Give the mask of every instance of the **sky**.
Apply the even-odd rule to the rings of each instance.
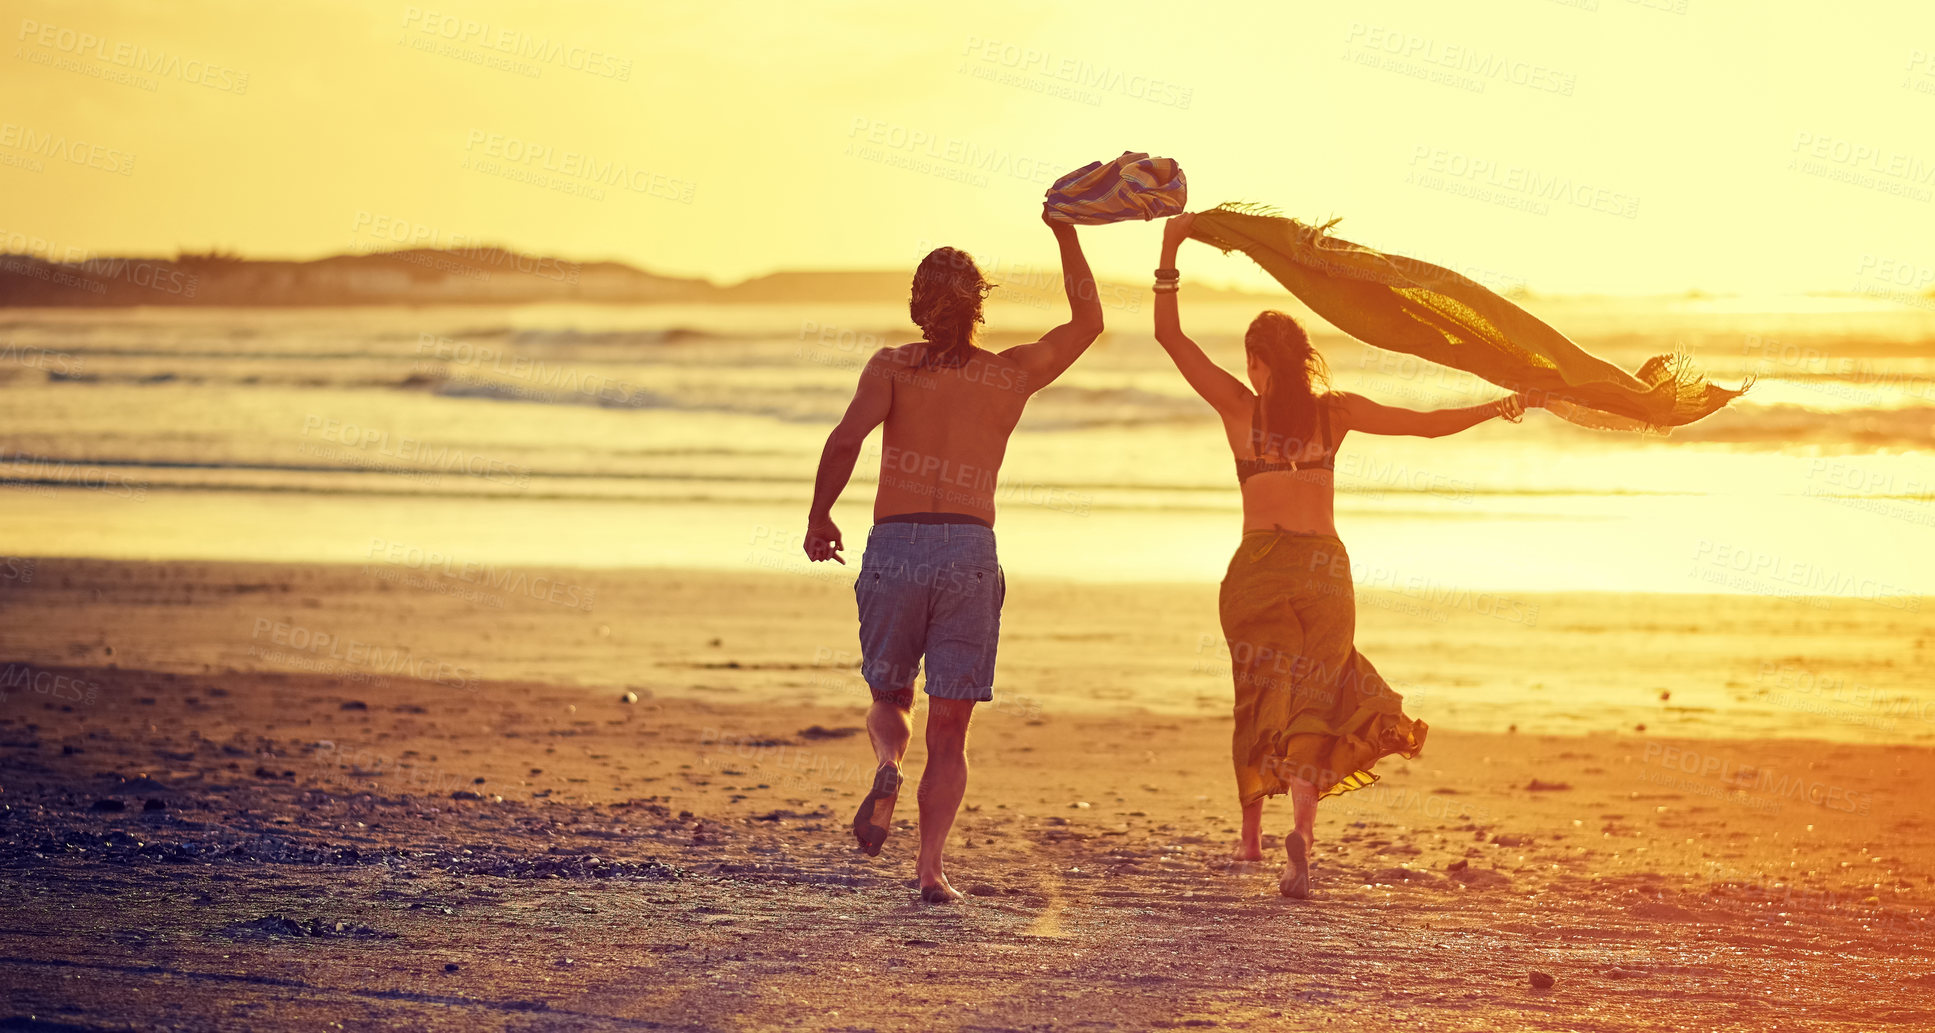
[[[581,261],[616,259],[658,272],[731,282],[780,270],[909,268],[941,242],[965,248],[994,269],[1053,261],[1037,204],[1056,175],[1130,149],[1176,157],[1189,177],[1192,209],[1248,200],[1306,219],[1342,216],[1341,237],[1449,266],[1483,281],[1568,293],[1847,291],[1878,280],[1926,290],[1935,276],[1935,8],[1911,1],[1839,6],[1699,0],[1480,0],[1476,3],[1183,5],[590,3],[186,2],[20,0],[0,18],[0,250],[67,256],[221,249],[264,258],[487,242]],[[1158,228],[1130,224],[1081,231],[1099,274],[1138,280],[1154,265]],[[1240,287],[1268,282],[1239,257],[1185,252],[1185,274]]]

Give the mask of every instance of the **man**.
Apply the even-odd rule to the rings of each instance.
[[[874,519],[856,586],[864,676],[874,696],[867,723],[879,768],[852,826],[861,849],[876,856],[887,836],[901,783],[901,765],[911,738],[914,676],[924,657],[930,708],[926,734],[927,761],[918,796],[920,844],[917,866],[922,899],[934,904],[961,899],[943,872],[943,847],[967,785],[965,741],[974,703],[990,700],[1005,581],[996,557],[994,531],[996,478],[1008,441],[1029,396],[1056,380],[1099,335],[1104,325],[1095,283],[1072,226],[1045,218],[1059,246],[1071,318],[1036,341],[994,354],[973,343],[989,284],[966,253],[943,247],[927,255],[914,275],[909,310],[924,340],[877,352],[862,371],[854,398],[822,450],[804,548],[811,561],[843,560],[841,534],[829,515],[871,430],[884,423],[884,440]]]

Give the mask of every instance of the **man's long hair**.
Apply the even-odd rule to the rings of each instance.
[[[971,352],[976,324],[983,322],[982,303],[993,286],[984,278],[970,255],[953,247],[941,247],[932,251],[922,260],[913,277],[909,306],[910,315],[930,344],[921,362],[922,367],[957,367],[965,363]]]
[[[1248,327],[1244,339],[1246,354],[1259,360],[1269,371],[1268,387],[1259,400],[1260,417],[1253,431],[1252,451],[1259,456],[1297,457],[1315,437],[1318,418],[1316,386],[1328,387],[1328,369],[1323,359],[1314,349],[1304,328],[1291,316],[1279,310],[1267,310],[1259,314]]]

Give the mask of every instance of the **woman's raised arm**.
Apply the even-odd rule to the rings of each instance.
[[[1155,289],[1154,320],[1156,338],[1192,388],[1221,414],[1245,413],[1253,403],[1252,393],[1242,382],[1209,359],[1199,346],[1181,331],[1176,289],[1159,286]],[[1186,239],[1193,214],[1183,214],[1166,221],[1158,273],[1174,270],[1180,243]]]

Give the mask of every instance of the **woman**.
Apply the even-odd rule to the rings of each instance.
[[[1484,405],[1424,412],[1382,406],[1358,395],[1328,391],[1324,364],[1298,322],[1284,312],[1266,311],[1255,318],[1245,335],[1247,372],[1254,391],[1210,360],[1179,327],[1176,255],[1194,217],[1186,214],[1167,220],[1155,287],[1155,336],[1188,382],[1220,415],[1235,460],[1243,503],[1244,533],[1220,588],[1219,616],[1231,653],[1235,686],[1234,765],[1244,821],[1235,860],[1262,861],[1261,818],[1264,798],[1288,792],[1294,804],[1294,830],[1284,838],[1289,861],[1279,883],[1284,896],[1307,899],[1316,802],[1320,797],[1370,785],[1372,765],[1386,755],[1418,756],[1428,729],[1402,712],[1401,699],[1354,648],[1354,598],[1348,558],[1334,526],[1334,457],[1348,432],[1435,437],[1456,433],[1493,418],[1522,419],[1525,397],[1512,395]]]

